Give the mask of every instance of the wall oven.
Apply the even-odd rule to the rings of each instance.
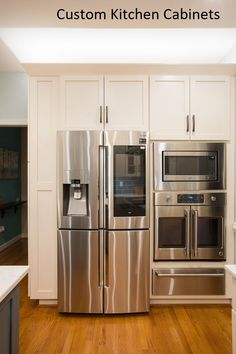
[[[154,148],[154,190],[206,190],[225,189],[225,143],[212,143],[180,142],[155,142],[153,146]]]
[[[225,193],[195,193],[161,192],[159,193],[154,193],[155,236],[154,251],[154,260],[158,261],[163,260],[217,260],[215,261],[225,260],[225,229],[224,222],[226,197]]]

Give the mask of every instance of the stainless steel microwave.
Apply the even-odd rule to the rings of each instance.
[[[206,190],[225,189],[225,143],[173,142],[156,142],[153,144],[154,172],[154,190],[167,190],[171,191],[178,190]]]

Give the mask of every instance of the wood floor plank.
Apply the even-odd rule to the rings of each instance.
[[[37,301],[27,298],[27,277],[20,284],[20,354],[156,354],[231,354],[231,309],[229,305],[159,305],[151,306],[150,314],[135,315],[103,316],[64,315],[58,313],[56,306],[39,306]],[[27,264],[27,240],[22,240],[0,253],[0,264]]]

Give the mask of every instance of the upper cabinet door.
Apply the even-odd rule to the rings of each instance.
[[[190,124],[189,109],[189,78],[185,76],[151,76],[150,81],[150,135],[151,139],[167,139],[176,140],[189,139]]]
[[[73,130],[94,130],[103,129],[103,76],[73,76],[69,77],[61,77],[61,120],[60,129]]]
[[[225,76],[191,76],[191,105],[190,103],[191,110],[191,139],[196,140],[228,140],[230,137],[230,78]]]
[[[105,79],[105,119],[106,129],[111,130],[148,130],[148,76],[122,76],[107,76]]]

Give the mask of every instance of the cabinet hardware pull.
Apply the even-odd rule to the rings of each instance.
[[[192,128],[192,132],[195,132],[195,115],[192,116],[192,121],[193,125]]]
[[[108,106],[106,106],[106,123],[108,123]]]
[[[189,115],[187,115],[186,119],[187,123],[187,127],[186,131],[189,132]]]
[[[102,123],[102,106],[100,104],[100,123]]]

